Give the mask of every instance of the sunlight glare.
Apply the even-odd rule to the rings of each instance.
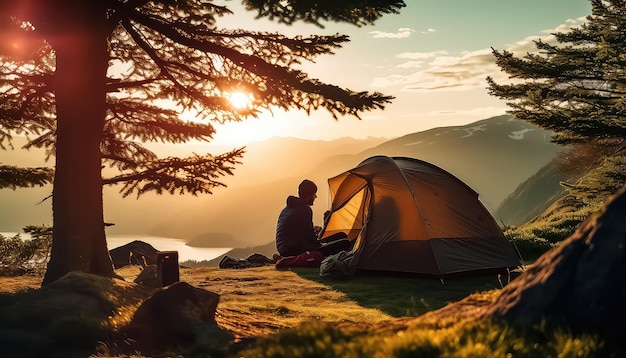
[[[251,105],[253,98],[252,100],[252,95],[241,92],[235,92],[230,95],[229,100],[234,107],[240,109],[246,108]]]

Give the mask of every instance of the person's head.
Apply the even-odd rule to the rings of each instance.
[[[315,183],[305,178],[298,186],[298,196],[302,199],[306,201],[310,205],[312,205],[314,201],[317,197],[316,192],[317,194],[317,187]]]

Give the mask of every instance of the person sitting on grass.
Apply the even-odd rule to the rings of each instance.
[[[291,256],[296,256],[307,251],[318,251],[327,256],[343,251],[348,251],[352,249],[352,243],[347,239],[347,235],[341,232],[333,235],[322,242],[317,238],[322,228],[313,224],[313,213],[311,207],[317,197],[317,187],[314,182],[305,179],[298,185],[298,196],[289,195],[286,200],[286,205],[281,211],[278,218],[276,229],[276,247],[280,256],[284,257]]]

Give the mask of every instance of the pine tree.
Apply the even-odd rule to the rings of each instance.
[[[529,53],[520,58],[507,51],[493,50],[497,65],[514,80],[509,84],[497,84],[491,77],[487,78],[490,94],[506,100],[511,109],[510,113],[518,118],[555,132],[554,141],[561,144],[580,143],[592,141],[601,145],[617,145],[621,148],[621,144],[626,134],[626,2],[622,0],[591,0],[592,13],[584,24],[567,32],[553,33],[558,44],[552,45],[540,40],[535,41],[536,53]]]
[[[11,140],[10,133],[27,134],[30,146],[45,148],[55,159],[52,203],[53,213],[53,245],[44,285],[74,270],[111,277],[115,275],[107,249],[103,215],[102,186],[119,184],[123,195],[157,192],[205,194],[222,185],[218,178],[231,173],[244,152],[243,147],[220,155],[194,155],[188,158],[159,158],[144,144],[156,141],[183,143],[193,140],[210,141],[215,132],[213,124],[257,117],[264,109],[300,109],[309,112],[324,108],[335,118],[381,108],[393,98],[379,93],[357,92],[313,79],[295,68],[299,63],[330,54],[348,41],[348,37],[340,34],[329,36],[289,37],[276,33],[220,29],[216,20],[231,13],[230,9],[205,0],[137,0],[67,1],[8,0],[0,5],[2,46],[0,50],[0,142]],[[358,26],[371,23],[386,13],[397,13],[405,4],[399,0],[324,1],[314,3],[302,0],[274,1],[242,1],[249,10],[257,10],[259,16],[286,23],[302,21],[320,24],[324,21],[344,21]],[[228,95],[240,91],[247,93],[254,99],[249,107],[240,110],[227,101]],[[179,118],[181,111],[193,111],[201,121],[186,121]],[[104,178],[101,168],[114,168],[117,174]]]

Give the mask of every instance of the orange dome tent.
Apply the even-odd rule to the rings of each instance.
[[[448,172],[432,164],[414,158],[375,156],[362,161],[358,166],[328,180],[331,198],[330,214],[325,222],[323,238],[338,232],[345,232],[350,240],[355,242],[353,259],[350,265],[352,269],[403,272],[442,276],[448,274],[472,271],[516,268],[522,265],[514,247],[506,238],[494,219],[478,199],[478,194],[466,184]]]

